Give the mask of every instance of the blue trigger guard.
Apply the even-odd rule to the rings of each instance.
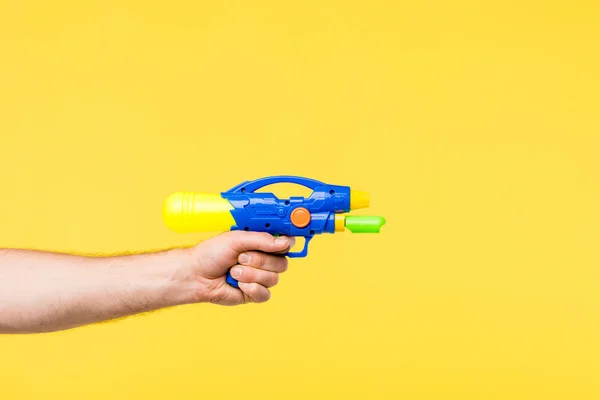
[[[305,243],[302,251],[298,252],[289,252],[283,255],[292,258],[303,258],[307,256],[309,243],[312,240],[313,236],[305,236],[304,239],[305,239]]]
[[[303,250],[298,252],[289,252],[282,255],[292,258],[303,258],[307,256],[308,252],[308,246],[310,241],[312,240],[313,236],[304,236],[305,242]],[[231,276],[230,269],[226,276],[226,283],[235,288],[239,288],[238,281]]]

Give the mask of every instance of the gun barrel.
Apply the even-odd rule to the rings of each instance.
[[[380,216],[345,216],[345,227],[353,233],[379,233],[381,227],[387,222],[384,218]]]

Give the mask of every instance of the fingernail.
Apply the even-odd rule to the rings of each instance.
[[[281,245],[282,244],[286,244],[288,243],[288,239],[283,237],[279,237],[275,239],[275,244]]]
[[[244,264],[248,264],[251,260],[251,256],[247,254],[244,253],[239,256],[239,262]]]
[[[242,268],[240,267],[235,267],[231,269],[231,274],[233,277],[237,277],[241,276],[242,272]]]

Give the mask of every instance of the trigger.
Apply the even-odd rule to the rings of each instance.
[[[291,258],[302,258],[307,256],[309,243],[312,240],[313,236],[306,236],[304,237],[305,241],[304,246],[301,252],[288,252],[288,253],[284,255]]]

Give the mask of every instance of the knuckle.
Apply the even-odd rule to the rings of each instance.
[[[264,266],[265,262],[265,257],[263,254],[256,252],[255,251],[252,255],[252,262],[253,266],[257,267],[261,267]]]
[[[255,279],[255,274],[252,268],[241,266],[242,271],[242,275],[239,277],[242,278],[246,281],[251,281]]]
[[[260,292],[259,289],[259,285],[256,283],[251,283],[248,287],[247,292],[250,296],[254,298],[257,297]]]
[[[271,295],[269,291],[265,289],[264,291],[260,291],[257,295],[254,296],[255,302],[260,303],[261,303],[265,302],[269,300]]]
[[[271,296],[271,295],[270,291],[266,290],[265,289],[265,293],[264,293],[262,302],[266,302],[266,301],[270,300]]]
[[[281,268],[282,272],[284,272],[288,270],[289,264],[289,260],[285,257],[281,257]]]
[[[279,275],[276,273],[272,273],[271,281],[271,285],[274,286],[278,284],[279,282]]]

